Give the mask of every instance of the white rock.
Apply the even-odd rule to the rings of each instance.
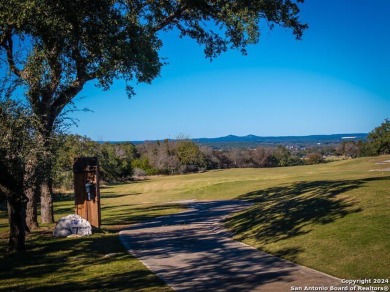
[[[57,223],[55,228],[52,234],[56,237],[66,237],[73,234],[80,235],[80,236],[91,235],[92,233],[92,228],[90,223],[86,220],[75,214],[72,214],[67,216],[60,219]]]

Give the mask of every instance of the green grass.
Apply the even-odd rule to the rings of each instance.
[[[74,290],[87,289],[96,290],[165,291],[169,289],[139,262],[126,252],[119,242],[117,232],[130,224],[158,216],[182,211],[182,207],[171,203],[180,200],[214,200],[240,198],[254,200],[255,204],[249,209],[230,218],[226,223],[236,234],[236,238],[258,248],[296,262],[342,278],[390,278],[390,177],[390,172],[371,171],[390,167],[388,165],[377,165],[379,161],[389,160],[390,156],[339,161],[320,165],[265,169],[234,169],[179,176],[158,176],[131,184],[113,185],[102,188],[102,231],[86,238],[55,239],[51,237],[52,225],[42,227],[28,236],[26,253],[3,255],[0,259],[0,289],[23,289],[28,287],[38,290]],[[74,203],[72,197],[64,196],[55,201],[56,219],[73,212]],[[7,224],[5,210],[0,210],[0,251],[4,251],[7,233]],[[118,253],[112,257],[104,258],[108,253]]]
[[[46,232],[41,231],[30,238],[33,244],[26,253],[18,254],[12,254],[4,257],[1,264],[2,270],[0,284],[2,289],[12,290],[63,291],[77,291],[84,290],[105,291],[109,290],[114,291],[126,289],[133,291],[172,291],[138,261],[126,252],[120,244],[117,234],[95,234],[89,237],[81,238],[54,239]],[[104,255],[112,255],[107,257]]]
[[[390,278],[390,223],[389,204],[390,194],[389,190],[390,182],[389,177],[380,177],[354,180],[328,180],[290,183],[275,187],[263,189],[241,196],[241,198],[250,198],[256,201],[255,205],[248,210],[233,216],[228,220],[227,225],[236,232],[236,238],[260,249],[306,266],[343,278],[351,279],[366,278]]]

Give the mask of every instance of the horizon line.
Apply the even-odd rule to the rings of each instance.
[[[209,137],[187,138],[182,139],[178,138],[169,138],[155,139],[133,140],[94,140],[92,141],[99,142],[145,142],[162,141],[167,140],[171,141],[182,140],[191,140],[214,139],[219,139],[231,137],[242,138],[250,137],[263,138],[294,138],[303,137],[326,136],[344,136],[345,134],[345,137],[340,137],[345,139],[348,138],[353,138],[350,136],[357,135],[368,135],[368,133],[362,132],[359,133],[343,133],[325,134],[321,134],[299,135],[278,135],[260,136],[252,134],[245,135],[241,136],[230,134],[225,136],[213,137]]]

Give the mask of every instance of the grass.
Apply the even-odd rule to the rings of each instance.
[[[12,254],[5,257],[1,262],[2,272],[0,278],[1,288],[6,290],[69,291],[91,290],[96,291],[113,291],[127,289],[134,291],[172,291],[165,284],[144,267],[141,263],[125,252],[118,239],[117,234],[98,234],[85,238],[69,238],[60,240],[52,238],[48,232],[40,231],[30,238],[34,246],[29,248],[27,252],[20,254]]]
[[[389,191],[390,181],[388,177],[381,177],[353,180],[326,180],[306,182],[297,182],[264,189],[249,193],[240,197],[254,199],[256,204],[248,210],[233,216],[228,220],[227,225],[236,232],[236,238],[260,249],[298,263],[339,277],[348,279],[371,278],[389,278],[390,274],[389,264],[390,260],[390,236]]]
[[[390,244],[390,172],[370,171],[388,168],[390,164],[380,165],[375,163],[390,159],[390,155],[380,157],[338,161],[320,165],[265,169],[234,169],[179,176],[159,176],[130,184],[112,185],[102,188],[102,231],[90,237],[82,238],[54,239],[51,235],[54,225],[44,226],[28,236],[27,251],[23,254],[2,254],[0,265],[0,289],[73,290],[110,290],[127,289],[131,291],[169,291],[168,287],[123,249],[118,240],[117,231],[133,223],[159,216],[181,211],[182,207],[171,202],[181,200],[214,200],[240,198],[253,200],[255,204],[248,210],[230,217],[225,224],[236,233],[236,238],[258,248],[296,262],[342,278],[390,278]],[[73,212],[73,197],[65,196],[56,198],[55,207],[56,220]],[[4,251],[7,233],[6,210],[0,210],[0,251]],[[113,257],[103,257],[113,253]]]

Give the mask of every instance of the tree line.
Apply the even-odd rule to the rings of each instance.
[[[89,156],[98,157],[100,166],[100,178],[107,183],[129,181],[136,177],[151,175],[162,175],[183,174],[216,169],[255,167],[273,167],[299,165],[304,164],[303,160],[283,146],[279,146],[275,148],[267,147],[260,147],[256,149],[241,149],[237,148],[222,150],[200,145],[188,139],[155,141],[136,145],[128,142],[124,143],[98,143],[86,137],[75,135],[65,135],[60,138],[63,142],[58,150],[54,164],[54,186],[58,188],[72,189],[73,185],[73,162],[76,157]],[[310,159],[310,163],[315,161]],[[317,163],[322,162],[318,159]]]
[[[339,144],[309,147],[302,149],[290,149],[281,145],[274,147],[257,147],[253,149],[246,148],[216,149],[196,143],[189,139],[166,140],[150,142],[135,145],[129,142],[119,143],[98,143],[86,137],[75,135],[63,135],[59,138],[61,145],[58,150],[54,164],[54,184],[56,188],[72,189],[73,185],[73,173],[72,169],[74,158],[84,156],[96,156],[99,160],[102,180],[107,183],[129,181],[134,178],[152,175],[160,175],[183,174],[216,169],[280,167],[325,163],[327,157],[340,156],[354,158],[366,156],[373,156],[383,154],[390,154],[390,120],[385,120],[381,125],[368,134],[367,141],[344,141]]]
[[[166,140],[135,145],[128,143],[115,144],[111,143],[99,143],[78,135],[68,135],[58,132],[52,136],[49,150],[41,143],[44,138],[39,130],[39,120],[31,113],[31,109],[23,103],[10,98],[11,89],[0,86],[0,200],[7,203],[10,225],[14,224],[10,230],[9,247],[24,249],[24,233],[20,228],[28,230],[35,227],[31,222],[37,222],[37,211],[40,192],[39,188],[46,177],[51,179],[51,193],[57,188],[73,189],[73,162],[76,157],[85,156],[95,156],[99,158],[102,178],[106,183],[131,180],[135,176],[141,176],[159,174],[181,174],[216,169],[243,167],[280,167],[307,164],[322,163],[326,155],[340,155],[355,157],[373,155],[390,154],[390,120],[386,120],[369,134],[366,141],[346,141],[334,147],[329,146],[308,148],[303,151],[294,151],[283,146],[273,147],[259,147],[255,149],[241,149],[237,148],[221,150],[199,145],[188,139]],[[51,163],[50,173],[43,163]],[[36,200],[29,200],[32,196]]]

